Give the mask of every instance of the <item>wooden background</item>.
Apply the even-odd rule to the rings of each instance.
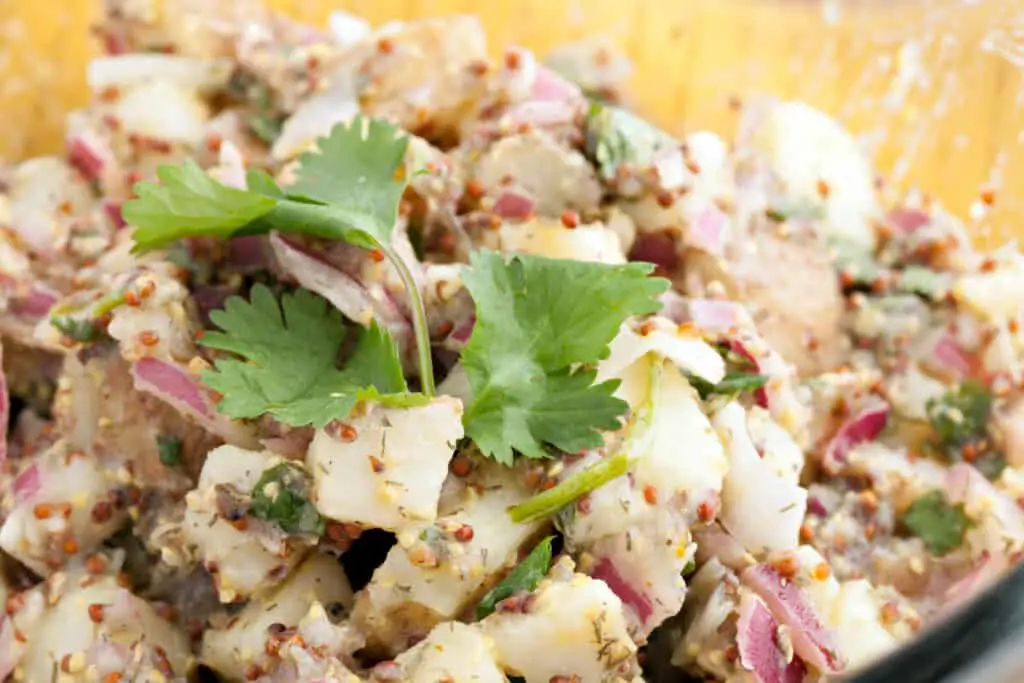
[[[900,187],[917,186],[936,196],[960,214],[973,216],[979,238],[989,241],[1024,232],[1024,0],[514,0],[269,0],[269,4],[304,19],[322,23],[332,9],[342,7],[374,21],[477,10],[486,24],[495,54],[508,44],[523,44],[541,53],[559,43],[595,34],[611,37],[633,58],[635,67],[630,90],[637,108],[674,133],[706,127],[729,133],[736,120],[730,101],[768,93],[806,100],[834,114],[863,136],[864,143],[890,181]],[[12,158],[60,149],[64,112],[88,99],[83,80],[84,62],[95,49],[87,30],[97,11],[99,0],[0,0],[0,155]],[[980,193],[995,189],[994,210],[980,212]]]

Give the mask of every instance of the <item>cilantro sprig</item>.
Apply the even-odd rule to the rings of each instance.
[[[597,362],[607,355],[609,344],[627,317],[655,312],[661,307],[656,298],[669,286],[667,280],[649,277],[652,266],[640,263],[613,265],[522,256],[508,260],[492,252],[478,252],[471,257],[471,265],[461,275],[476,304],[476,323],[461,358],[473,396],[464,413],[464,431],[484,453],[507,465],[512,462],[514,450],[530,458],[548,458],[547,445],[568,453],[598,446],[603,442],[599,430],[615,430],[629,405],[612,395],[619,384],[614,380],[595,384]]]
[[[951,505],[940,490],[936,489],[919,497],[904,513],[900,520],[912,533],[923,541],[933,555],[943,556],[960,546],[967,530],[972,524],[964,511],[963,504]]]
[[[410,300],[423,392],[430,397],[435,391],[426,316],[420,292],[406,263],[390,244],[398,214],[398,205],[406,186],[403,161],[410,138],[385,120],[357,117],[347,124],[337,124],[326,137],[318,139],[318,149],[299,156],[296,183],[282,189],[267,173],[250,169],[245,190],[224,186],[202,170],[196,163],[188,159],[180,166],[161,166],[156,173],[160,183],[142,182],[135,185],[136,198],[124,203],[123,218],[137,228],[134,234],[136,252],[160,248],[183,238],[205,236],[222,238],[279,231],[344,241],[364,248],[381,250],[396,268]]]
[[[215,370],[206,370],[201,377],[203,383],[223,395],[217,410],[232,418],[254,418],[267,413],[289,425],[322,427],[333,420],[345,418],[359,400],[375,400],[385,405],[406,406],[422,404],[427,400],[423,395],[410,393],[402,373],[396,345],[392,337],[375,322],[361,331],[358,344],[345,369],[338,369],[337,360],[345,333],[340,314],[323,299],[306,290],[284,295],[279,305],[268,286],[255,285],[248,301],[240,297],[229,298],[224,309],[211,312],[211,319],[223,332],[207,331],[200,340],[205,347],[234,353],[242,358],[224,357],[214,360]]]

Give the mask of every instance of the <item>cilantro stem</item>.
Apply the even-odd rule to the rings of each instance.
[[[632,463],[628,453],[620,452],[572,475],[554,487],[530,498],[508,510],[512,521],[519,523],[533,522],[550,516],[590,492],[627,472]]]
[[[382,244],[381,249],[390,260],[396,269],[408,295],[412,317],[421,382],[421,392],[428,397],[433,397],[436,392],[432,361],[430,340],[424,303],[418,286],[410,270],[400,255],[388,246]]]

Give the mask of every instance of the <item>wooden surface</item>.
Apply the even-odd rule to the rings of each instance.
[[[303,19],[321,22],[338,6],[363,15],[373,22],[486,8],[482,14],[496,55],[508,44],[522,44],[542,53],[557,44],[595,34],[610,36],[633,58],[635,67],[630,90],[637,108],[674,132],[708,127],[729,133],[737,118],[729,102],[766,93],[804,99],[832,113],[863,135],[865,143],[890,181],[903,188],[912,183],[937,196],[965,216],[984,190],[996,188],[995,210],[979,217],[978,233],[1024,234],[1024,0],[523,0],[482,3],[472,0],[270,0],[269,4]],[[85,102],[84,61],[94,52],[88,30],[99,0],[0,0],[0,107],[5,125],[0,128],[0,155],[16,157],[59,149],[64,111]]]

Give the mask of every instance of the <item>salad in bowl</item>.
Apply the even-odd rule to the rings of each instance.
[[[0,166],[0,336],[3,356],[0,539],[3,563],[0,679],[32,683],[234,681],[313,683],[360,681],[586,683],[641,680],[657,667],[685,680],[743,683],[810,683],[841,678],[891,652],[1007,572],[1024,551],[1024,414],[1021,319],[1024,261],[1016,249],[977,252],[961,222],[924,194],[890,198],[851,134],[825,114],[801,102],[765,101],[748,106],[734,140],[701,130],[675,138],[622,105],[628,62],[600,41],[566,45],[543,59],[520,47],[491,60],[481,23],[464,15],[373,26],[338,12],[327,27],[303,26],[248,2],[204,2],[162,13],[157,3],[107,0],[98,32],[106,52],[87,66],[93,101],[68,117],[65,153]]]

